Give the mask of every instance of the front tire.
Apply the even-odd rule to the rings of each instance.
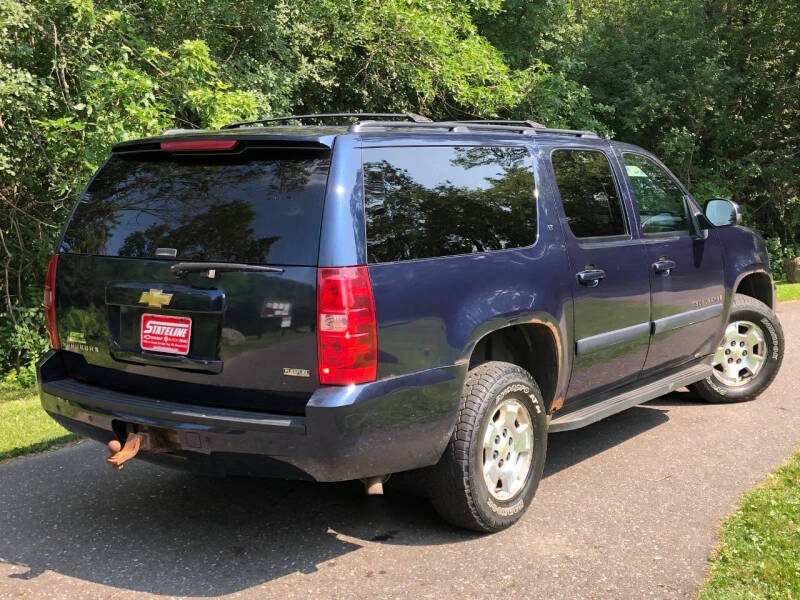
[[[783,330],[776,314],[763,302],[745,295],[735,293],[728,325],[723,339],[715,354],[712,375],[689,387],[702,398],[709,403],[732,403],[752,400],[766,390],[776,376],[783,358],[784,344]]]
[[[495,532],[510,526],[520,518],[532,501],[541,478],[545,460],[547,439],[547,418],[543,398],[538,386],[529,373],[514,364],[493,361],[479,365],[469,372],[463,389],[458,420],[454,432],[441,460],[431,471],[428,481],[428,493],[433,506],[443,518],[454,525],[481,532]]]

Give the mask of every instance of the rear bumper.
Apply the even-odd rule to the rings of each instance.
[[[465,367],[455,366],[442,367],[357,386],[320,388],[313,394],[306,407],[305,416],[291,416],[205,407],[127,394],[81,382],[66,376],[58,352],[51,352],[39,362],[37,374],[42,406],[52,417],[70,431],[104,442],[117,438],[121,432],[155,428],[171,431],[169,452],[138,454],[141,458],[185,468],[221,474],[267,476],[324,481],[342,481],[408,470],[435,464],[441,456],[454,427]]]

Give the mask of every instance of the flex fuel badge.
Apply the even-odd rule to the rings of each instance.
[[[70,351],[78,353],[84,353],[91,352],[98,353],[99,351],[99,347],[86,343],[85,334],[82,332],[78,332],[70,331],[64,345],[64,349]]]

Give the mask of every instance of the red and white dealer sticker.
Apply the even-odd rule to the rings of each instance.
[[[189,352],[191,329],[191,318],[151,314],[144,313],[141,319],[141,330],[140,345],[143,350],[162,352],[174,354],[185,355]]]

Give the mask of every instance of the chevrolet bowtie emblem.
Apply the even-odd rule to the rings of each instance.
[[[147,304],[147,306],[159,308],[170,303],[173,294],[164,293],[161,289],[151,289],[150,290],[142,293],[138,302]]]

